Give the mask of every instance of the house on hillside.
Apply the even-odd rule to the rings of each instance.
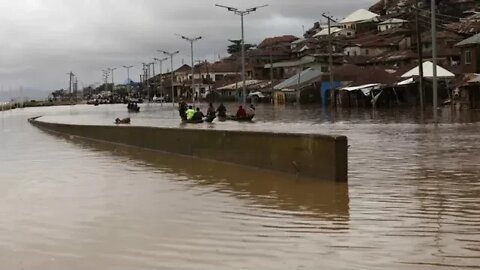
[[[325,73],[329,71],[329,53],[318,53],[304,56],[299,58],[282,61],[278,62],[274,62],[272,65],[268,64],[265,65],[264,68],[269,73],[271,68],[275,79],[285,79],[295,75],[301,70],[304,70],[310,68],[314,68],[321,71]],[[343,65],[343,53],[333,53],[333,65]]]
[[[291,43],[299,39],[294,36],[286,35],[288,36],[283,36],[268,38],[261,42],[259,46],[258,45],[256,49],[250,50],[246,53],[247,62],[253,69],[253,78],[262,80],[265,79],[270,79],[270,73],[265,70],[264,67],[266,64],[270,64],[276,62],[288,60],[290,59],[292,54]]]
[[[480,74],[470,73],[458,75],[454,84],[455,88],[452,95],[454,100],[454,104],[460,109],[464,108],[475,109],[480,109]]]
[[[357,34],[369,31],[376,28],[376,24],[380,20],[378,19],[379,15],[364,9],[359,9],[349,15],[341,21],[340,20],[340,25],[342,28],[354,30]]]
[[[461,49],[461,68],[462,72],[467,73],[480,73],[480,33],[471,37],[460,42],[455,45],[456,47]]]
[[[408,21],[406,20],[394,18],[390,18],[392,19],[389,19],[379,23],[377,26],[378,31],[381,32],[387,31],[387,30],[395,28],[400,28],[404,27],[408,25]]]
[[[375,57],[383,54],[388,52],[397,51],[405,49],[410,48],[411,44],[411,38],[409,35],[402,33],[387,35],[377,35],[373,34],[369,35],[362,35],[362,37],[351,41],[350,44],[344,47],[344,54],[348,56],[366,56]]]
[[[354,38],[355,36],[355,30],[338,27],[332,27],[331,26],[330,31],[331,36],[335,37]],[[324,28],[326,29],[323,29],[314,35],[312,36],[315,38],[328,38],[329,29],[328,28]]]
[[[440,48],[451,48],[453,47],[459,42],[463,39],[460,35],[453,33],[450,31],[437,31],[437,47]],[[427,51],[428,52],[432,50],[432,35],[430,31],[429,31],[422,33],[421,37],[423,46],[423,52]]]
[[[287,47],[293,42],[299,39],[299,38],[292,35],[282,35],[284,36],[279,36],[267,38],[262,41],[257,47],[262,49],[276,47],[283,47],[287,46]]]

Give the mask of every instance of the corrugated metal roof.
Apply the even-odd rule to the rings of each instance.
[[[250,89],[250,88],[254,87],[259,89],[267,87],[270,83],[269,81],[255,80],[246,80],[245,84],[246,88]],[[234,90],[243,88],[243,81],[239,81],[239,82],[231,84],[219,88],[216,90]]]
[[[479,33],[456,44],[456,46],[466,46],[476,44],[480,44],[480,33]]]
[[[315,34],[313,37],[326,36],[328,36],[328,28],[327,28],[325,29],[324,29]],[[343,30],[342,28],[335,27],[331,27],[330,31],[332,34]]]
[[[433,77],[433,63],[429,61],[425,61],[423,64],[424,77],[430,78]],[[455,75],[441,66],[437,65],[437,77],[442,78],[448,78],[455,77]],[[419,76],[419,66],[417,66],[401,76],[402,78],[406,78],[415,76]]]
[[[322,72],[318,69],[310,68],[305,70],[300,73],[300,85],[306,83],[322,76],[323,72]],[[275,90],[281,90],[287,88],[294,88],[297,86],[299,78],[298,74],[295,75],[285,80],[279,84],[274,87]]]
[[[347,17],[340,22],[341,23],[349,23],[358,22],[371,21],[378,17],[379,15],[364,9],[360,9],[356,11],[347,16]]]
[[[406,20],[394,18],[390,18],[392,19],[389,19],[380,23],[379,24],[379,25],[390,24],[404,23],[408,23],[408,21]]]

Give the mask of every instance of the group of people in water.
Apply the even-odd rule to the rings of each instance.
[[[222,102],[215,110],[215,108],[212,103],[210,103],[205,116],[198,106],[195,110],[193,106],[188,106],[184,100],[179,103],[179,114],[182,120],[193,121],[200,121],[205,118],[214,120],[213,119],[218,116],[220,118],[227,118],[227,109]],[[252,118],[255,114],[255,108],[253,104],[249,104],[251,105],[246,109],[242,107],[244,106],[239,106],[237,111],[234,117],[241,119],[246,118]]]
[[[137,103],[135,102],[129,102],[127,106],[127,109],[130,110],[137,110],[138,112],[139,108],[139,107]]]

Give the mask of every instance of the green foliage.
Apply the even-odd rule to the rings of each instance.
[[[227,51],[229,54],[233,54],[236,53],[241,52],[241,40],[229,40],[232,44],[228,46]],[[247,51],[257,46],[253,44],[245,44],[245,51]]]

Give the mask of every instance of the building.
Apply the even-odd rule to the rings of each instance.
[[[439,49],[444,48],[450,48],[454,47],[457,43],[463,39],[460,35],[453,33],[449,31],[437,31],[437,46]],[[423,50],[424,52],[428,52],[432,50],[432,35],[430,31],[422,33],[421,37],[423,46]]]
[[[456,44],[455,46],[461,49],[461,69],[463,73],[480,73],[480,33],[479,33]]]
[[[357,34],[371,30],[376,28],[376,24],[379,20],[378,19],[379,15],[364,9],[359,9],[349,15],[341,21],[340,20],[340,25],[342,28],[355,30]]]
[[[390,34],[377,34],[363,35],[353,40],[347,45],[344,46],[344,54],[348,56],[366,56],[375,57],[389,52],[403,50],[411,47],[411,37],[406,33],[398,31],[394,31],[389,29],[383,33],[392,33]]]
[[[407,26],[408,22],[407,20],[399,19],[395,18],[391,18],[378,24],[377,27],[378,31],[381,32],[387,31],[387,30],[395,28],[401,28]]]

